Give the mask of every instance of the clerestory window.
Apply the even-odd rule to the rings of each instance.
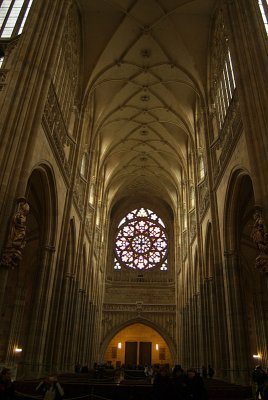
[[[0,0],[0,38],[10,38],[17,35],[21,34],[23,30],[30,8],[33,0]]]
[[[21,34],[23,30],[30,8],[33,0],[0,0],[0,40],[2,39],[6,40]],[[5,54],[2,48],[0,48],[0,69],[4,61]]]
[[[168,244],[166,229],[162,220],[151,210],[143,208],[139,208],[132,211],[125,216],[119,223],[115,240],[115,248],[114,269],[119,271],[123,267],[134,270],[140,270],[159,269],[163,271],[167,270]]]
[[[215,18],[215,23],[213,31],[213,41],[211,49],[211,97],[212,109],[214,109],[216,119],[218,132],[220,132],[223,126],[235,93],[236,84],[232,60],[229,45],[228,32],[225,25],[224,16],[222,10],[220,10]]]
[[[216,94],[214,99],[217,112],[218,125],[221,128],[223,124],[231,101],[233,96],[236,85],[233,70],[233,66],[229,49],[228,49],[224,60],[221,66],[221,71],[218,77],[217,81],[215,81],[215,92]]]

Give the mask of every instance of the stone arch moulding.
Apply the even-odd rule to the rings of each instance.
[[[224,251],[231,252],[235,250],[237,246],[235,233],[236,231],[234,224],[237,211],[237,207],[239,203],[239,195],[243,179],[247,178],[251,181],[253,194],[255,199],[253,184],[251,177],[249,173],[246,169],[239,168],[231,172],[229,180],[227,186],[226,194],[224,204],[223,237]]]
[[[147,319],[141,317],[137,317],[126,321],[121,324],[114,327],[112,329],[106,337],[105,337],[100,346],[100,356],[102,360],[104,357],[105,351],[109,343],[115,335],[128,326],[129,326],[136,323],[140,323],[146,325],[151,328],[158,332],[163,338],[166,342],[168,346],[173,360],[175,361],[177,357],[176,356],[176,346],[174,342],[170,336],[166,331],[166,330],[157,325],[151,321]]]
[[[15,361],[13,349],[15,344],[19,343],[24,350],[20,359],[21,364],[18,370],[18,374],[30,373],[31,369],[37,362],[41,362],[43,355],[43,337],[40,333],[40,328],[44,323],[46,311],[48,307],[49,300],[44,300],[52,284],[51,264],[53,266],[53,258],[57,233],[57,214],[58,208],[56,184],[53,170],[49,164],[41,163],[33,167],[28,177],[25,193],[26,201],[29,203],[30,211],[27,217],[26,228],[26,242],[21,261],[20,268],[13,274],[10,272],[8,279],[8,287],[12,287],[13,289],[6,299],[9,304],[9,311],[6,315],[6,319],[3,323],[9,325],[10,332],[8,337],[7,354],[6,360],[7,364],[11,364]]]
[[[40,184],[42,185],[44,197],[44,220],[46,224],[44,231],[43,243],[44,243],[50,246],[55,246],[56,239],[57,233],[58,217],[58,198],[56,180],[54,172],[52,166],[48,163],[43,162],[34,166],[29,176],[27,183],[26,196],[26,200],[28,196],[31,186],[32,179],[35,174],[39,173],[40,180]]]

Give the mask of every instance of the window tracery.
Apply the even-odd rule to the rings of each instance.
[[[212,74],[211,95],[212,105],[216,115],[218,130],[221,130],[225,120],[236,86],[230,50],[228,44],[228,36],[227,34],[222,11],[220,11],[216,19],[215,26],[212,57],[212,64],[211,66]]]
[[[115,242],[115,248],[114,269],[119,270],[123,267],[135,270],[150,270],[148,269],[158,268],[163,271],[167,270],[167,266],[168,244],[166,230],[164,223],[153,211],[144,208],[140,208],[134,210],[126,215],[119,224]]]

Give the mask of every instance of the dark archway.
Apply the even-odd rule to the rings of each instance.
[[[23,251],[23,256],[19,268],[10,271],[6,289],[6,301],[5,310],[7,310],[5,318],[9,319],[9,340],[6,360],[10,363],[19,363],[24,373],[31,369],[33,362],[36,366],[42,359],[43,355],[42,336],[44,332],[42,329],[44,323],[45,313],[48,301],[48,283],[51,278],[51,270],[52,260],[55,248],[55,244],[57,228],[57,207],[56,188],[54,176],[50,165],[42,164],[36,167],[29,177],[25,197],[30,207],[30,211],[27,218],[26,237],[26,245]],[[18,355],[13,351],[17,347],[21,348],[22,352]]]
[[[263,293],[260,273],[254,267],[254,262],[256,255],[256,249],[251,238],[251,232],[253,224],[253,217],[255,202],[253,186],[251,179],[247,172],[243,170],[236,170],[232,175],[229,183],[225,202],[224,239],[225,267],[225,284],[227,313],[230,317],[228,322],[229,326],[228,337],[230,360],[230,369],[233,370],[234,378],[244,380],[249,379],[250,370],[254,364],[252,356],[257,353],[262,353],[264,358],[266,355],[266,347],[264,335],[263,317]],[[243,365],[240,364],[243,359]],[[240,360],[239,365],[237,360]]]

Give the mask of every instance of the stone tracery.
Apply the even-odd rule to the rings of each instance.
[[[164,225],[161,219],[154,213],[150,210],[142,208],[129,213],[119,224],[119,230],[116,237],[115,262],[115,269],[121,269],[121,266],[139,270],[148,269],[160,266],[160,269],[166,269],[167,253],[168,244]]]

